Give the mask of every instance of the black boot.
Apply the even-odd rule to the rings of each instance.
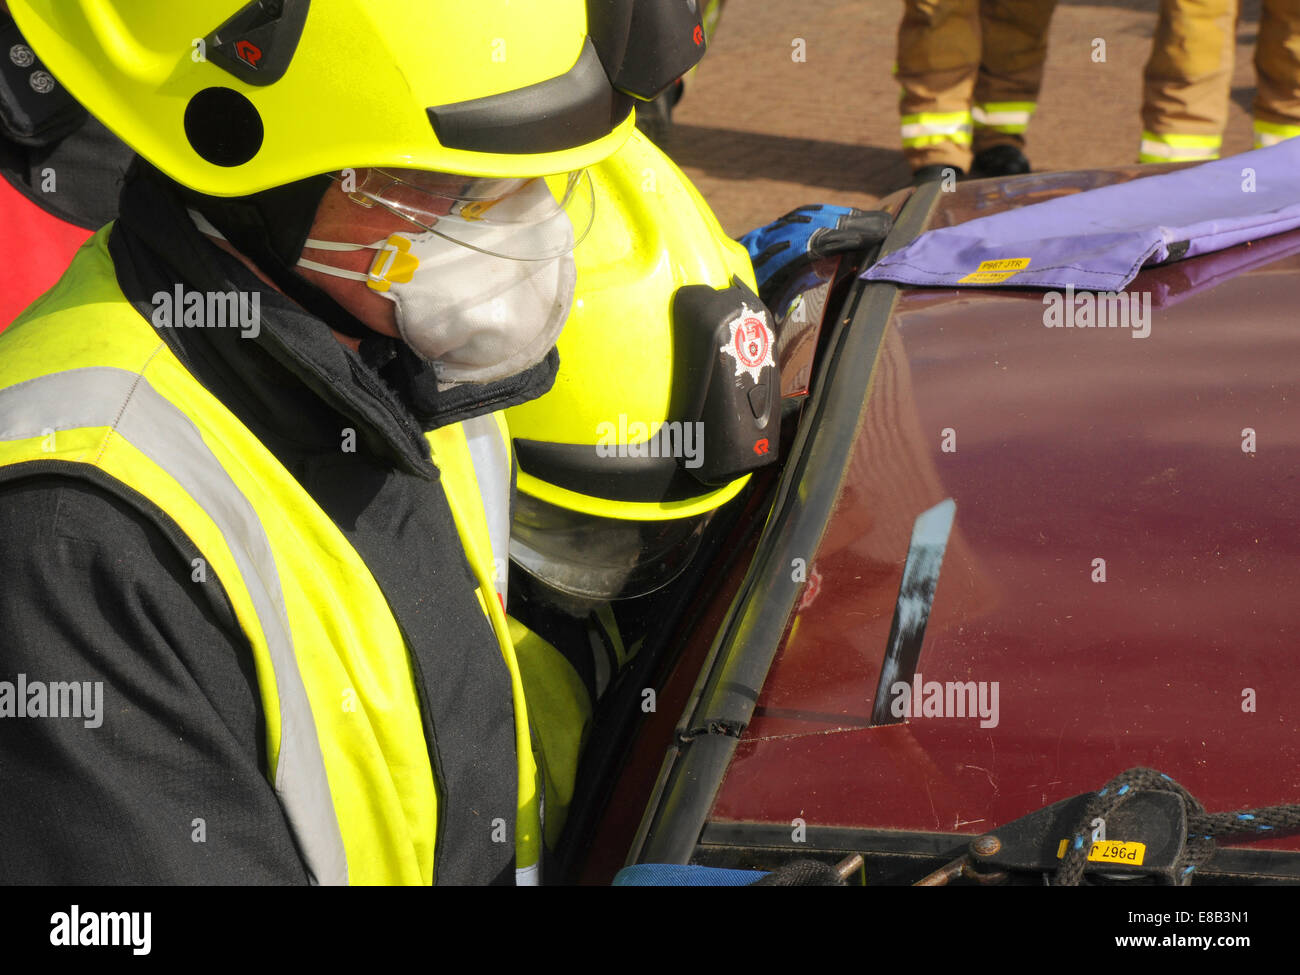
[[[1031,172],[1030,163],[1020,149],[1016,146],[1003,144],[982,151],[974,157],[972,168],[972,176],[980,178],[1010,176],[1023,174]]]

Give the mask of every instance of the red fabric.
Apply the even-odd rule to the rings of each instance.
[[[0,332],[32,302],[54,285],[70,263],[75,252],[92,233],[47,213],[0,177]]]

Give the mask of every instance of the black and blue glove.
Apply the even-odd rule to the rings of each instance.
[[[847,252],[865,250],[883,240],[891,228],[892,218],[884,212],[821,204],[813,204],[799,207],[767,225],[749,232],[739,239],[750,254],[759,287],[759,294],[765,301],[773,297],[782,282],[809,264],[824,257]]]

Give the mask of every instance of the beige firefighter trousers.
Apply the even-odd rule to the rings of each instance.
[[[913,169],[938,163],[968,169],[973,154],[1003,143],[1023,148],[1025,130],[1036,106],[1047,48],[1046,35],[1056,0],[907,0],[899,30],[896,75],[902,87],[901,132],[905,156]]]
[[[1144,162],[1178,161],[1217,158],[1228,111],[1239,8],[1237,0],[1162,0],[1151,55],[1144,72],[1143,127],[1140,160]],[[1256,148],[1269,145],[1300,134],[1300,0],[1263,0],[1255,48],[1257,86],[1252,107]]]

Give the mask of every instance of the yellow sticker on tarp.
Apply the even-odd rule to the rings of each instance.
[[[1026,257],[982,261],[976,270],[959,279],[958,283],[975,284],[1000,283],[1008,279],[1030,265],[1031,258]]]
[[[1120,863],[1139,865],[1143,864],[1145,853],[1145,844],[1140,842],[1106,841],[1093,842],[1087,858],[1089,862]],[[1058,846],[1057,859],[1064,858],[1068,841],[1063,839]]]

